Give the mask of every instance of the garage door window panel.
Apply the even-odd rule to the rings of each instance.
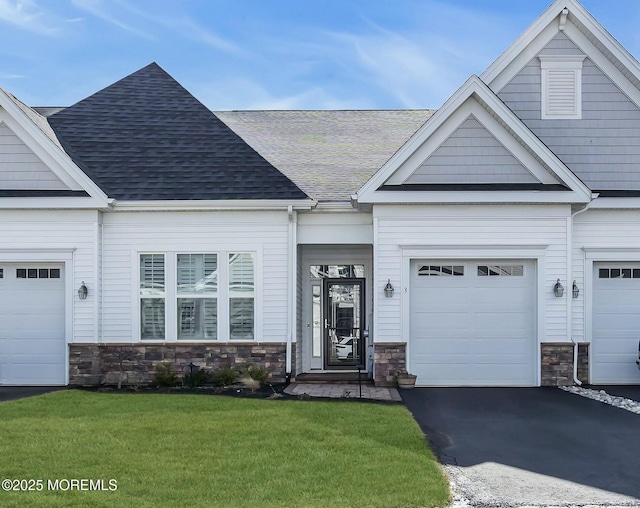
[[[424,265],[419,267],[418,272],[418,276],[464,276],[464,266],[460,265]]]

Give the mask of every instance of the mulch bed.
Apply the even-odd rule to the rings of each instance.
[[[283,383],[263,386],[253,390],[241,385],[235,385],[219,387],[207,385],[195,387],[185,386],[165,387],[150,385],[125,385],[120,389],[115,385],[80,386],[75,389],[105,393],[151,393],[176,394],[222,395],[236,397],[259,399],[267,399],[288,398],[292,397],[284,393],[287,384]]]

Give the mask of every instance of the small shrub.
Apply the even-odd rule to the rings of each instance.
[[[156,385],[164,387],[169,387],[174,386],[178,383],[178,378],[170,362],[163,362],[156,365],[154,375],[154,381]]]
[[[230,367],[226,367],[222,369],[213,373],[212,377],[212,381],[214,385],[219,386],[228,386],[233,384],[238,376],[238,373]]]
[[[183,384],[192,387],[199,387],[205,385],[207,381],[207,376],[206,372],[202,367],[192,372],[188,372],[184,375],[183,380]]]
[[[246,376],[258,382],[260,386],[265,386],[270,373],[268,368],[250,365],[246,369]]]
[[[244,375],[244,376],[240,378],[240,382],[244,387],[249,389],[253,392],[259,388],[260,388],[261,384],[258,380],[252,378],[247,375]]]

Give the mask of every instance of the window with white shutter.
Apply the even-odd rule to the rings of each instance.
[[[165,339],[165,258],[163,254],[140,254],[140,307],[141,339]]]
[[[542,83],[541,98],[541,119],[580,119],[582,115],[582,70],[584,55],[552,56],[541,56],[539,58],[541,62]]]
[[[175,251],[162,253],[139,253],[139,289],[140,313],[139,320],[140,340],[190,341],[209,341],[254,340],[256,333],[256,252],[219,251],[215,253],[180,253]],[[24,278],[29,278],[28,270],[24,269]],[[52,268],[49,277],[55,277]]]

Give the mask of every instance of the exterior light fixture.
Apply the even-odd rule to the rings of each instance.
[[[385,297],[390,298],[392,298],[394,293],[394,288],[390,282],[390,279],[388,279],[388,281],[386,285],[385,286],[384,291]]]
[[[572,291],[573,299],[578,298],[579,294],[579,289],[575,280],[573,282]]]
[[[88,293],[88,289],[83,280],[78,290],[78,295],[80,300],[85,300],[87,297]]]
[[[556,297],[562,297],[564,292],[564,288],[560,282],[559,278],[553,288],[554,293]]]

